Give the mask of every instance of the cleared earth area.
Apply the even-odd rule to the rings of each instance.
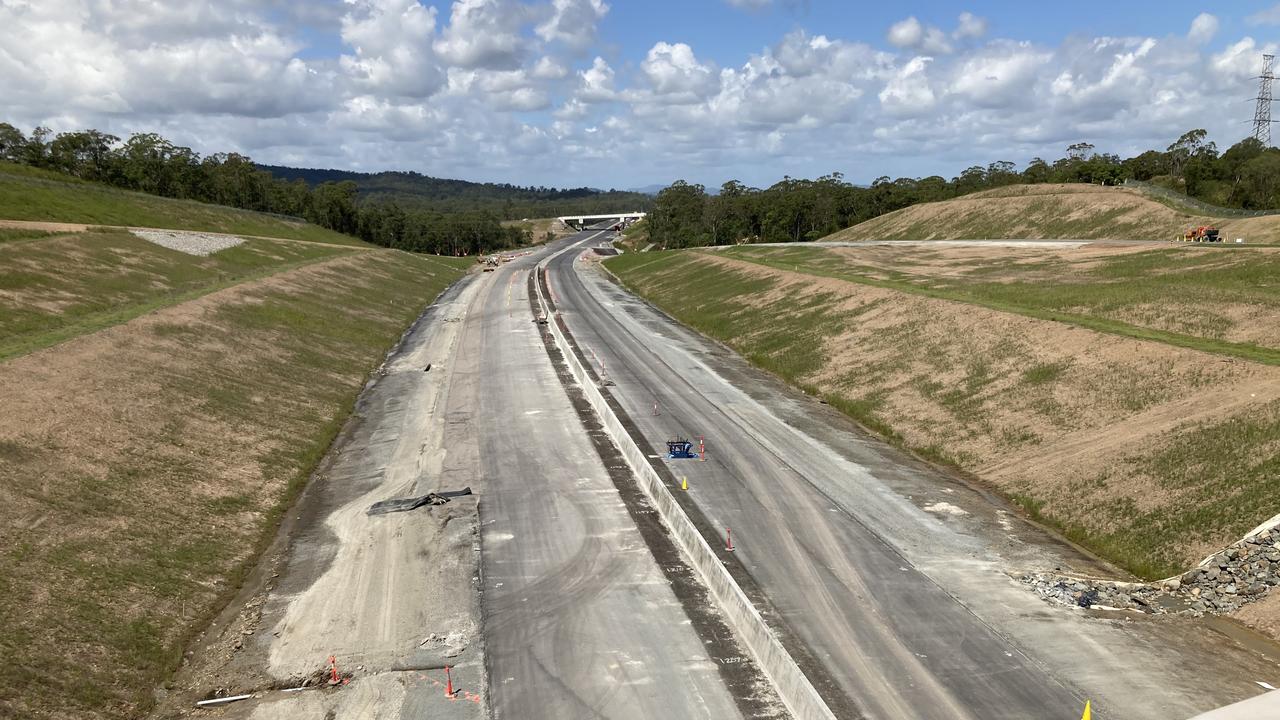
[[[534,243],[540,243],[569,236],[575,231],[557,218],[539,218],[533,219],[503,221],[503,225],[509,227],[516,227],[529,232]]]
[[[466,270],[463,263],[388,251],[357,251],[326,245],[256,239],[202,258],[161,247],[120,232],[41,235],[31,232],[0,245],[0,385],[6,388],[5,412],[0,423],[0,650],[19,661],[0,690],[0,715],[13,717],[136,718],[151,704],[153,689],[178,666],[186,644],[232,594],[266,541],[282,512],[338,432],[368,374],[426,305]]]
[[[1131,189],[1088,185],[1043,184],[1039,185],[1017,185],[980,192],[949,200],[919,204],[892,212],[829,235],[823,240],[921,240],[944,239],[1047,239],[1051,238],[1169,240],[1181,235],[1189,226],[1214,225],[1222,229],[1224,236],[1245,238],[1250,243],[1272,243],[1280,241],[1280,221],[1275,217],[1229,219],[1204,216],[1164,202]]]
[[[1276,262],[1274,251],[1143,246],[1084,246],[1077,248],[862,247],[849,249],[767,248],[627,255],[606,263],[631,288],[684,322],[726,343],[752,361],[826,400],[877,432],[927,457],[967,471],[1017,501],[1032,515],[1139,575],[1160,578],[1180,571],[1275,514],[1276,452],[1280,447],[1280,369],[1274,367],[1273,328],[1248,318],[1274,315],[1276,293],[1253,268]],[[1146,327],[1171,326],[1203,346],[1194,348],[1147,337]],[[1187,322],[1182,309],[1199,293],[1215,297]],[[1232,343],[1257,355],[1245,361]],[[1094,327],[1090,319],[1116,324]],[[1073,312],[1056,316],[1059,305]]]

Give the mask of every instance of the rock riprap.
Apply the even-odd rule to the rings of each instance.
[[[1021,579],[1048,601],[1068,605],[1136,610],[1147,613],[1228,614],[1251,602],[1260,599],[1272,588],[1280,583],[1280,529],[1269,523],[1239,542],[1204,560],[1196,567],[1179,576],[1148,583],[1136,583],[1072,577],[1056,573],[1035,573],[1023,575]]]
[[[135,229],[130,231],[136,236],[153,243],[170,249],[198,256],[207,256],[217,252],[244,243],[245,239],[237,236],[181,231]]]

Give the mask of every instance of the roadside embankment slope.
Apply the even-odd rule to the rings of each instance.
[[[1074,184],[1045,184],[1041,185],[1016,185],[967,195],[948,200],[915,205],[886,214],[832,234],[823,240],[1052,239],[1056,238],[1083,239],[1173,240],[1189,227],[1214,224],[1232,239],[1239,237],[1253,243],[1280,243],[1280,217],[1220,218],[1198,215],[1167,205],[1134,189]]]
[[[463,275],[471,262],[333,244],[254,238],[202,258],[153,244],[120,230],[48,234],[30,229],[4,231],[0,244],[0,384],[6,395],[0,425],[0,651],[19,660],[0,690],[0,717],[137,718],[150,703],[153,690],[177,666],[187,642],[234,592],[295,492],[302,486],[346,418],[365,379],[405,329],[444,288]]]
[[[687,324],[728,344],[754,362],[819,396],[894,441],[972,474],[1086,546],[1143,576],[1160,577],[1174,573],[1276,514],[1276,460],[1280,442],[1280,337],[1266,320],[1280,311],[1280,286],[1265,281],[1280,269],[1280,251],[1269,249],[1086,245],[1082,247],[972,248],[939,247],[761,248],[627,255],[606,262],[625,284]],[[1218,294],[1201,312],[1185,313],[1187,306]]]
[[[52,172],[15,164],[0,162],[0,219],[6,220],[176,229],[302,240],[365,247],[369,246],[356,238],[293,218],[186,200],[179,200],[129,191]]]

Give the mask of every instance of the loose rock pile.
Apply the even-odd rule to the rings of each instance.
[[[1031,585],[1037,594],[1052,602],[1089,608],[1094,606],[1136,610],[1148,613],[1180,613],[1198,616],[1211,613],[1228,614],[1250,602],[1260,599],[1273,587],[1280,584],[1280,528],[1270,527],[1255,532],[1180,576],[1150,583],[1111,582],[1043,573],[1023,575],[1022,581]]]
[[[207,256],[219,251],[244,243],[244,238],[234,236],[180,231],[152,230],[135,230],[131,232],[138,237],[164,247],[197,256]]]

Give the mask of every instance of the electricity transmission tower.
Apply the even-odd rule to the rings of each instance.
[[[1259,88],[1256,100],[1253,137],[1257,139],[1266,147],[1271,147],[1271,128],[1272,82],[1274,78],[1273,69],[1275,56],[1270,54],[1263,54],[1263,72],[1259,77]]]

